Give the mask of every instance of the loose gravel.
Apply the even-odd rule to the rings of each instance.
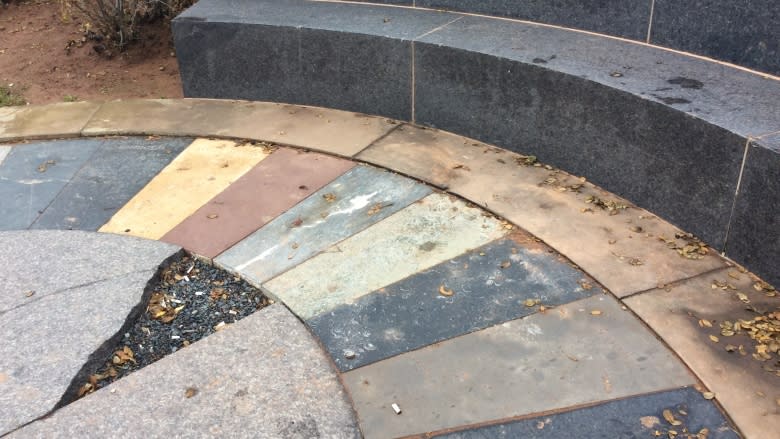
[[[171,263],[161,271],[160,281],[153,288],[153,292],[145,311],[130,330],[126,332],[110,355],[79,389],[78,396],[84,396],[191,344],[241,319],[270,304],[269,300],[256,288],[230,273],[189,256],[184,257]]]

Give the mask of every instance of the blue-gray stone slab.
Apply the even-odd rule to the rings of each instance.
[[[360,14],[355,14],[354,5],[293,0],[278,1],[236,0],[203,0],[187,10],[174,21],[174,32],[185,97],[246,99],[314,105],[387,116],[407,120],[411,118],[411,40],[458,17],[443,13],[415,16],[412,10],[361,5]]]
[[[72,229],[96,231],[104,224],[174,158],[191,143],[193,139],[179,138],[165,138],[154,140],[140,138],[116,139],[110,138],[105,141],[62,190],[58,196],[30,227],[36,229]]]
[[[780,88],[772,81],[721,66],[671,55],[656,49],[635,47],[585,35],[561,45],[559,30],[498,23],[490,19],[469,16],[415,43],[417,121],[529,154],[588,179],[656,213],[680,227],[698,235],[717,248],[722,248],[745,145],[744,137],[734,134],[766,132],[759,125],[780,126],[776,105],[780,100]],[[732,91],[747,84],[754,93],[764,90],[776,96],[775,102],[758,99],[768,115],[759,115],[763,122],[742,119],[754,111],[749,98],[733,96]],[[674,107],[663,99],[679,99],[688,102]],[[699,116],[724,124],[724,128],[702,120]],[[532,55],[545,62],[534,63]],[[666,61],[675,63],[664,68]]]
[[[676,431],[676,437],[687,437],[683,429],[694,436],[706,428],[709,432],[705,437],[712,439],[736,439],[740,437],[733,429],[714,403],[703,398],[700,393],[690,387],[609,402],[591,407],[545,416],[541,416],[514,422],[488,426],[433,436],[454,439],[503,439],[513,438],[536,439],[548,439],[568,437],[582,439],[623,438],[639,438],[670,437],[669,431]],[[664,410],[670,410],[676,420],[683,424],[675,427],[665,420],[663,414]]]
[[[538,312],[540,304],[548,308],[604,292],[592,280],[547,248],[520,234],[493,242],[360,298],[351,304],[341,306],[306,321],[328,351],[341,371],[346,371],[396,355]],[[527,299],[540,300],[539,304],[524,304]],[[347,358],[345,352],[355,353],[354,358]]]
[[[430,188],[406,177],[365,165],[355,167],[272,221],[219,256],[215,261],[219,265],[236,272],[259,285],[305,261],[318,253],[376,223],[431,193]],[[374,213],[368,214],[377,205],[385,206]]]
[[[755,0],[745,1],[723,0],[656,0],[655,4],[651,39],[652,43],[705,55],[722,60],[778,75],[780,74],[780,9],[777,0]]]
[[[726,255],[741,263],[773,285],[780,287],[780,207],[780,148],[774,150],[761,147],[760,140],[750,145],[734,212],[728,241],[726,245]],[[780,141],[780,132],[775,137]]]
[[[0,230],[16,230],[28,228],[49,205],[102,143],[101,139],[76,139],[16,145],[7,156],[0,169]]]
[[[651,8],[651,0],[598,0],[594,1],[570,0],[560,0],[556,1],[540,0],[416,0],[415,6],[459,11],[489,15],[516,18],[549,24],[564,26],[634,39],[645,40]]]

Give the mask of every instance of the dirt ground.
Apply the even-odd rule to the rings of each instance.
[[[161,24],[145,27],[140,40],[126,52],[109,58],[97,54],[91,41],[82,42],[82,20],[75,12],[64,18],[59,1],[27,0],[0,6],[0,84],[21,95],[31,104],[38,104],[77,100],[107,100],[132,97],[155,98],[178,98],[182,96],[178,67],[168,26]]]

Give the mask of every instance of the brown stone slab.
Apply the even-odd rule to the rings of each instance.
[[[613,292],[621,297],[724,267],[726,263],[712,251],[701,260],[685,259],[659,238],[673,239],[680,229],[642,209],[634,208],[610,211],[585,202],[589,196],[630,206],[629,202],[566,173],[541,166],[524,165],[522,156],[466,138],[447,133],[404,125],[359,154],[357,158],[413,176],[445,188],[503,216],[538,237],[573,261]],[[677,245],[684,245],[684,240],[677,240]]]
[[[344,111],[275,103],[198,99],[168,100],[151,100],[133,99],[106,103],[83,130],[83,135],[138,134],[152,134],[198,136],[220,136],[261,140],[302,147],[345,156],[352,156],[389,131],[397,126],[386,119]]]
[[[751,306],[760,311],[780,310],[780,297],[769,297],[763,292],[756,291],[753,286],[755,279],[733,268],[728,268],[692,279],[676,285],[642,294],[626,299],[625,303],[645,321],[668,344],[714,394],[740,430],[749,438],[770,438],[769,432],[780,432],[780,376],[763,368],[778,369],[778,354],[772,353],[772,360],[760,361],[752,357],[756,344],[745,335],[723,336],[720,325],[725,321],[735,322],[739,319],[751,320],[758,315],[746,309]],[[744,346],[745,356],[738,351],[729,353],[726,349],[727,345]],[[716,343],[710,336],[718,337]]]
[[[213,258],[316,191],[354,166],[354,162],[316,153],[308,153],[287,148],[280,148],[241,177],[223,191],[162,237],[163,241],[177,244],[202,256]]]
[[[76,102],[72,103],[60,103],[48,105],[0,108],[0,141],[9,141],[30,138],[49,138],[78,136],[91,117],[102,104],[95,102]]]

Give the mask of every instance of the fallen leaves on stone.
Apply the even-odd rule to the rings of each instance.
[[[114,365],[121,366],[131,362],[136,365],[136,362],[133,351],[127,346],[126,346],[121,349],[115,352],[112,358],[112,362]]]
[[[529,166],[533,166],[537,165],[541,166],[538,163],[537,157],[533,155],[519,155],[515,157],[515,161],[518,165]]]
[[[454,293],[455,292],[451,289],[447,289],[444,285],[440,285],[438,291],[442,296],[449,297],[453,295]]]
[[[325,201],[329,203],[331,203],[335,201],[336,199],[336,195],[332,193],[327,193],[322,196]]]
[[[378,203],[374,205],[368,210],[367,215],[372,216],[380,212],[382,209],[393,205],[393,203]]]
[[[628,205],[612,200],[604,200],[594,195],[591,195],[585,198],[585,204],[591,204],[609,212],[610,215],[617,215],[620,211],[628,209],[629,207]]]
[[[174,299],[170,296],[161,292],[154,292],[150,300],[147,310],[152,319],[160,321],[164,323],[169,323],[183,310],[184,306],[174,306],[175,304]]]
[[[662,236],[658,238],[665,242],[668,248],[674,250],[682,257],[695,260],[702,259],[709,253],[709,247],[698,238],[689,233],[680,232],[675,234],[675,239],[668,239]]]
[[[39,165],[36,170],[40,173],[43,173],[47,171],[49,167],[55,165],[56,162],[53,160],[47,160]]]

